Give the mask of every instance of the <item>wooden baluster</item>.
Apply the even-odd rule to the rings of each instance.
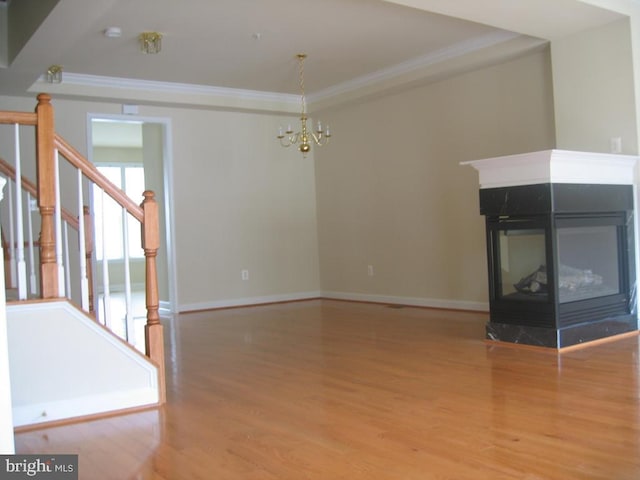
[[[48,94],[38,94],[38,104],[36,108],[37,121],[36,136],[38,204],[41,216],[40,250],[41,274],[40,280],[41,284],[41,294],[43,298],[59,298],[58,275],[58,267],[56,260],[54,215],[55,211],[55,179],[56,173],[54,169],[54,119],[53,108],[50,102],[51,98]]]
[[[157,364],[159,371],[159,400],[161,404],[166,402],[163,327],[160,322],[159,311],[159,298],[156,259],[160,244],[158,207],[154,192],[148,190],[143,193],[144,199],[141,205],[144,215],[144,221],[142,225],[142,246],[145,256],[145,262],[147,323],[145,327],[145,333],[146,355]]]
[[[88,286],[88,293],[89,313],[95,317],[94,302],[94,296],[93,265],[92,258],[94,247],[94,233],[93,218],[91,215],[89,207],[85,205],[83,206],[84,226],[85,251],[86,265],[86,274]]]

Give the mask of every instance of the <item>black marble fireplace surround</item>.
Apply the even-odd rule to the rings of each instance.
[[[480,189],[480,211],[486,218],[487,252],[488,257],[490,320],[486,326],[486,339],[555,348],[561,348],[637,330],[636,291],[633,215],[633,185],[542,183],[536,184]]]

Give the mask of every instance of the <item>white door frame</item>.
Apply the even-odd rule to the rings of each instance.
[[[172,128],[171,119],[166,117],[156,117],[94,113],[87,113],[87,143],[88,159],[93,163],[93,153],[92,120],[102,119],[125,122],[130,121],[158,124],[162,125],[163,139],[163,166],[164,198],[159,200],[163,201],[164,205],[166,231],[164,237],[164,245],[167,257],[169,304],[161,301],[160,310],[169,313],[177,313],[178,298],[176,281],[175,236],[175,230],[173,226],[174,211],[173,194],[173,159]]]

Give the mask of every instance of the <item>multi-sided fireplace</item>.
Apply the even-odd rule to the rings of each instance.
[[[480,172],[480,212],[485,216],[489,281],[490,320],[486,327],[487,339],[559,348],[637,330],[634,237],[634,170],[636,157],[550,150],[543,152],[467,162]]]

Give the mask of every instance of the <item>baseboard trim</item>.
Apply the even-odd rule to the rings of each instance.
[[[180,305],[178,309],[179,313],[226,308],[261,305],[264,304],[278,303],[316,299],[322,297],[321,292],[316,291],[314,292],[304,292],[288,294],[241,298],[189,304]]]
[[[27,432],[40,429],[57,427],[69,425],[77,423],[94,421],[114,417],[149,411],[150,410],[159,410],[163,407],[158,403],[139,406],[115,410],[80,416],[76,416],[58,420],[45,421],[38,423],[24,425],[13,428],[15,434]]]
[[[318,291],[316,292],[306,292],[290,294],[232,299],[181,305],[178,310],[181,313],[238,307],[308,300],[322,298],[326,299],[372,303],[388,304],[452,310],[484,312],[489,312],[489,304],[484,302],[472,302],[468,301],[395,296],[329,291]]]
[[[121,411],[141,407],[157,406],[159,401],[157,388],[150,387],[118,392],[109,392],[76,398],[68,398],[32,404],[13,406],[13,419],[14,427],[17,428],[37,425],[42,423],[68,420],[77,417],[87,417],[117,411]]]
[[[376,303],[441,309],[470,311],[485,312],[489,312],[489,304],[484,302],[474,302],[458,300],[436,299],[417,297],[408,297],[370,294],[326,291],[322,293],[322,298],[351,301],[358,301],[370,303]]]

